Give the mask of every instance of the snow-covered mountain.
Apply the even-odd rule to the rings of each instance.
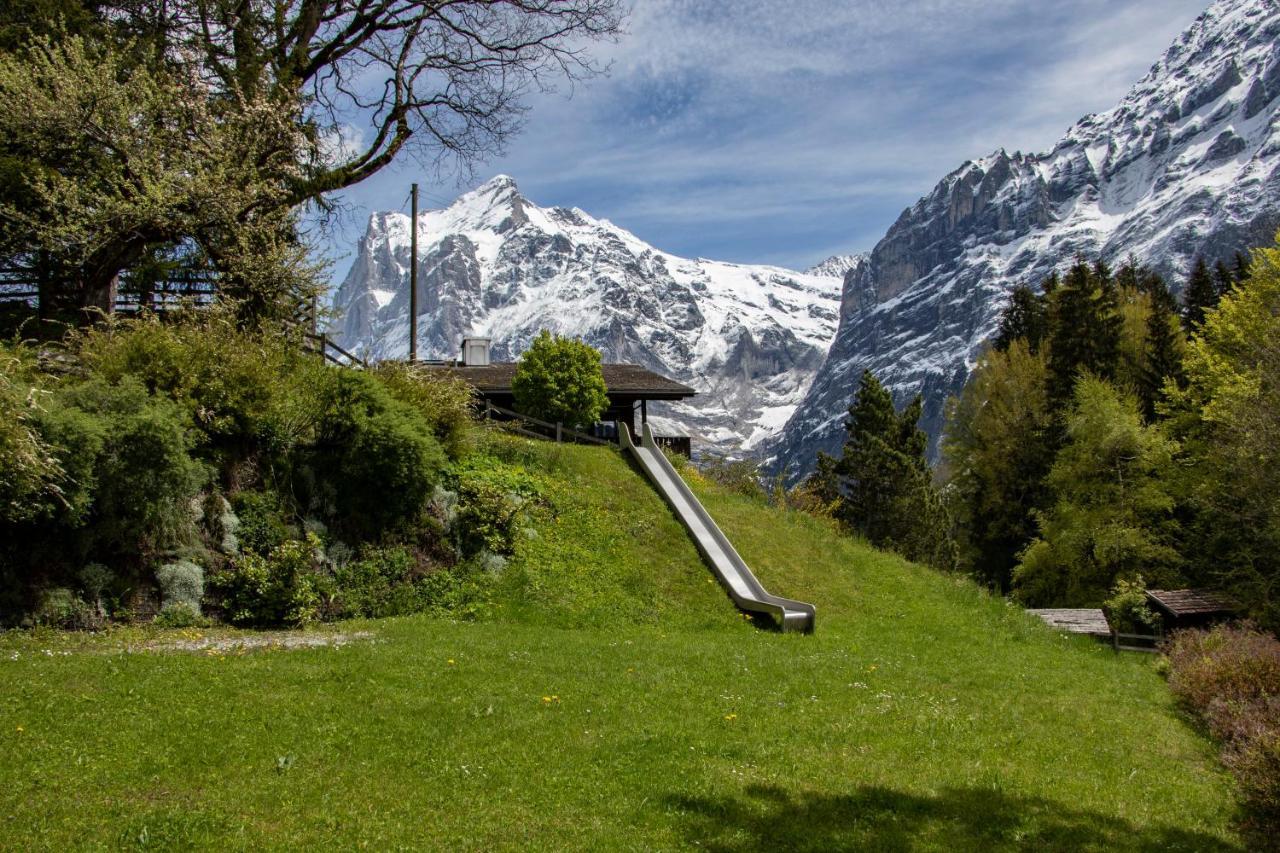
[[[815,265],[806,270],[806,274],[837,277],[842,279],[848,271],[870,256],[865,253],[857,253],[853,254],[834,255]]]
[[[1021,283],[1037,284],[1053,269],[1068,266],[1078,253],[1115,262],[1131,254],[1179,281],[1197,254],[1228,260],[1236,249],[1269,244],[1280,224],[1280,4],[1273,0],[1220,0],[1201,15],[1114,109],[1079,120],[1049,153],[997,153],[963,165],[903,213],[869,255],[845,274],[838,332],[816,379],[779,439],[764,447],[778,465],[799,473],[812,467],[817,450],[837,451],[843,438],[842,421],[863,369],[870,369],[894,391],[899,403],[916,392],[925,395],[925,426],[937,445],[946,397],[959,391],[985,340],[993,333],[1012,286]]]
[[[577,209],[541,208],[524,198],[512,178],[500,175],[441,209],[419,216],[419,358],[453,358],[465,334],[491,337],[494,360],[514,360],[541,329],[580,337],[600,349],[606,361],[638,363],[688,383],[700,393],[692,400],[655,407],[659,428],[695,436],[695,446],[727,452],[750,449],[778,432],[803,396],[836,330],[842,271],[826,275],[679,257],[657,250],[625,230]],[[373,213],[354,265],[334,297],[339,316],[331,332],[342,347],[375,358],[405,357],[408,347],[410,219],[400,212]]]

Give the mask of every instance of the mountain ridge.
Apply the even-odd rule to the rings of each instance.
[[[700,394],[691,400],[653,406],[650,416],[661,430],[693,434],[700,449],[738,454],[773,436],[791,413],[814,374],[835,331],[841,280],[837,275],[794,272],[778,267],[684,258],[658,250],[626,230],[577,208],[542,208],[525,198],[512,177],[499,174],[443,209],[423,211],[419,220],[419,354],[428,358],[454,357],[463,335],[492,337],[495,360],[514,360],[541,329],[581,337],[602,351],[605,360],[638,363],[692,385]],[[356,259],[333,300],[340,316],[331,330],[341,347],[374,359],[404,357],[408,348],[409,217],[397,212],[371,213]]]
[[[893,391],[899,406],[917,392],[925,397],[924,425],[936,458],[947,397],[959,391],[1016,284],[1037,285],[1051,271],[1064,269],[1079,254],[1115,262],[1132,255],[1177,281],[1198,253],[1215,260],[1252,245],[1269,244],[1280,220],[1280,9],[1270,0],[1220,0],[1199,16],[1114,108],[1079,119],[1049,152],[1033,155],[999,149],[948,174],[926,195],[905,210],[867,256],[845,274],[838,331],[817,376],[781,434],[762,448],[773,468],[799,475],[812,468],[818,451],[837,452],[843,437],[842,421],[862,370],[870,369]]]

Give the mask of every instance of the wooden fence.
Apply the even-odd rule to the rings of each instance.
[[[485,401],[485,420],[494,420],[497,414],[499,420],[505,420],[520,425],[507,427],[513,431],[529,437],[560,442],[582,443],[609,446],[614,446],[614,442],[586,434],[565,426],[561,423],[551,423]]]

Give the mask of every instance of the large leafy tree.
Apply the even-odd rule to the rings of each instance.
[[[517,410],[545,421],[583,428],[593,424],[608,406],[608,398],[599,351],[580,340],[551,334],[544,329],[521,356],[512,381],[512,390]]]
[[[1187,540],[1201,581],[1228,586],[1253,613],[1274,629],[1280,624],[1280,486],[1280,241],[1273,247],[1253,252],[1248,277],[1223,298],[1217,310],[1209,313],[1188,347],[1186,363],[1187,389],[1180,393],[1173,389],[1175,407],[1193,422],[1186,430],[1191,453],[1186,460],[1185,494],[1196,512],[1195,529]]]
[[[1034,511],[1044,505],[1046,496],[1045,477],[1053,461],[1054,418],[1047,396],[1047,371],[1044,353],[1033,353],[1026,339],[1015,339],[1005,351],[993,350],[980,360],[961,394],[950,402],[943,452],[949,474],[948,490],[961,542],[961,566],[984,583],[1006,593],[1010,588],[1018,554],[1036,533]]]
[[[193,67],[215,96],[252,101],[263,98],[296,104],[298,120],[317,140],[350,129],[346,144],[304,164],[309,167],[290,184],[290,200],[297,204],[365,180],[405,151],[427,164],[452,155],[465,166],[500,150],[521,124],[526,92],[598,72],[586,50],[592,41],[617,37],[623,20],[621,0],[166,0],[117,0],[105,3],[104,13],[118,24],[151,33],[167,62]]]
[[[1066,419],[1066,441],[1045,481],[1051,496],[1048,508],[1038,513],[1039,535],[1024,552],[1013,576],[1017,598],[1031,605],[1083,606],[1100,604],[1118,579],[1141,575],[1157,586],[1178,581],[1181,559],[1176,549],[1177,523],[1174,517],[1175,501],[1166,478],[1177,446],[1157,428],[1143,424],[1135,399],[1118,391],[1109,383],[1086,373],[1077,383]]]
[[[406,154],[428,168],[449,163],[465,170],[503,147],[520,126],[527,92],[598,72],[585,51],[592,41],[615,37],[622,23],[621,0],[218,0],[38,0],[0,14],[0,51],[6,64],[0,106],[7,123],[0,131],[0,230],[0,257],[34,266],[49,280],[68,283],[59,295],[76,307],[106,303],[117,273],[162,255],[190,253],[192,244],[218,267],[228,282],[250,291],[292,277],[303,255],[293,222],[300,205],[329,206],[328,194],[356,184]]]
[[[0,130],[12,168],[22,167],[21,189],[0,195],[0,253],[37,259],[48,280],[62,283],[41,296],[45,307],[111,309],[112,286],[119,272],[152,257],[157,246],[181,246],[219,261],[237,294],[267,304],[277,301],[260,292],[304,291],[311,278],[302,249],[293,239],[288,203],[290,178],[300,174],[298,158],[308,145],[294,120],[290,106],[265,99],[235,102],[202,96],[202,83],[179,69],[137,63],[131,52],[69,34],[56,41],[41,37],[17,54],[0,55]]]

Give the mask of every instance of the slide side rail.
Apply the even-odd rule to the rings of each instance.
[[[773,617],[784,631],[801,631],[807,633],[814,631],[815,611],[813,605],[773,595],[764,588],[701,503],[657,445],[648,423],[643,426],[642,444],[636,446],[626,425],[620,424],[620,440],[637,460],[647,476],[687,529],[707,564],[737,606],[745,611],[766,613]]]

